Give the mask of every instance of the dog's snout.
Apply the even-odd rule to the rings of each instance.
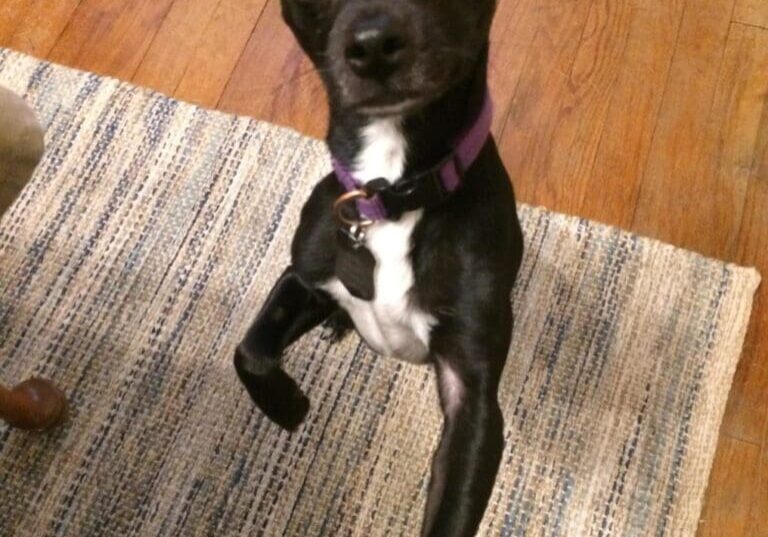
[[[388,77],[404,65],[407,58],[411,42],[405,27],[393,16],[384,12],[379,12],[357,19],[349,28],[347,34],[345,52],[346,61],[354,73],[363,78],[370,78],[383,79]]]

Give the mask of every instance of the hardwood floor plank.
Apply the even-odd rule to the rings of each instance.
[[[501,137],[503,130],[518,83],[536,32],[538,19],[534,0],[500,0],[498,4],[490,38],[490,52],[488,72],[490,91],[494,99],[495,110],[492,127],[492,131],[497,138]]]
[[[328,114],[324,88],[309,61],[282,20],[279,0],[269,0],[255,31],[251,37],[218,106],[222,110],[241,113],[292,127],[308,135],[322,138],[325,134]]]
[[[131,79],[142,60],[173,1],[174,0],[137,0],[133,2],[124,2],[120,0],[83,0],[75,12],[70,22],[48,56],[53,61],[127,80]]]
[[[721,433],[721,444],[725,436],[732,435],[762,443],[762,453],[754,479],[744,474],[739,487],[744,490],[754,489],[748,523],[750,537],[763,537],[768,527],[768,288],[765,279],[768,274],[768,103],[764,100],[762,112],[753,114],[758,121],[756,143],[752,152],[750,168],[751,172],[735,258],[739,263],[757,267],[762,273],[764,280],[758,292],[745,347],[733,385]],[[710,503],[715,504],[724,501],[718,485],[714,482],[709,486]],[[760,55],[764,55],[767,31],[761,31],[756,47]],[[742,461],[736,461],[730,471],[738,472]],[[751,158],[745,152],[742,163],[746,164]],[[732,531],[731,527],[723,527],[723,531]]]
[[[722,429],[729,435],[756,442],[763,440],[768,428],[768,102],[762,112],[757,144],[741,227],[736,256],[737,261],[745,265],[757,267],[762,273],[764,281],[759,289],[744,352],[735,377]]]
[[[203,34],[184,75],[174,93],[175,97],[208,107],[215,107],[220,100],[247,43],[264,11],[266,0],[222,0],[215,12],[210,23]],[[233,110],[243,114],[244,110]]]
[[[733,20],[739,22],[768,28],[768,2],[765,0],[737,0]]]
[[[219,2],[210,0],[175,0],[133,78],[134,83],[153,88],[164,93],[172,95],[182,80],[210,22]]]
[[[571,205],[572,197],[559,178],[550,176],[553,160],[559,158],[553,151],[566,131],[562,128],[572,112],[575,101],[581,96],[576,92],[587,89],[574,87],[571,74],[593,2],[585,0],[566,3],[550,1],[537,3],[535,7],[537,30],[511,104],[499,145],[500,151],[514,183],[518,199],[527,203],[542,204],[557,210],[564,210]]]
[[[121,3],[117,0],[82,0],[65,29],[59,37],[49,53],[48,59],[62,64],[85,68],[84,64],[79,61],[80,52],[87,46],[89,41],[96,42],[108,35],[111,24],[119,15],[122,9]]]
[[[750,526],[749,520],[753,497],[755,477],[760,455],[760,446],[726,437],[719,444],[709,484],[709,493],[703,509],[697,537],[749,537]]]
[[[578,213],[585,199],[592,197],[602,197],[602,184],[594,178],[592,170],[603,133],[615,84],[625,63],[625,52],[628,39],[636,13],[628,2],[616,2],[612,0],[598,0],[593,3],[582,40],[570,73],[568,84],[569,92],[563,109],[566,113],[562,116],[550,149],[552,154],[546,180],[558,182],[560,191],[566,194],[558,199],[558,206],[568,213]]]
[[[768,104],[768,30],[734,24],[731,28],[707,131],[714,134],[715,144],[709,166],[717,178],[717,185],[736,183],[739,193],[734,205],[722,207],[724,211],[741,216],[747,185],[754,172],[755,154],[760,138],[768,132],[768,126],[764,112]],[[725,253],[729,259],[734,257],[736,238],[735,234],[727,240],[735,246]],[[759,259],[752,257],[742,260],[746,263],[765,261],[768,268],[768,258]]]
[[[762,381],[757,380],[750,387],[751,393],[756,394],[751,407],[745,405],[744,416],[752,423],[749,417],[750,409],[763,413],[763,447],[760,465],[757,476],[757,488],[753,502],[750,523],[752,530],[752,537],[763,537],[768,527],[768,417],[765,412],[768,407],[768,166],[768,103],[766,103],[762,116],[761,125],[750,184],[739,243],[739,260],[744,263],[751,263],[759,268],[763,276],[763,282],[758,293],[758,305],[753,314],[753,324],[755,339],[751,357],[753,361],[761,361]]]
[[[582,216],[625,228],[630,228],[665,88],[685,6],[684,0],[656,0],[652,2],[642,2],[642,6],[635,9],[619,73],[609,98],[610,102],[592,168],[588,178],[577,213]]]
[[[764,107],[761,119],[753,166],[753,175],[757,180],[765,182],[768,181],[768,95],[765,95],[766,99],[764,103]]]
[[[689,3],[685,13],[656,130],[652,144],[632,226],[633,230],[710,256],[723,257],[731,250],[739,227],[747,184],[743,179],[719,172],[719,159],[725,155],[718,145],[718,136],[725,127],[720,123],[731,99],[739,99],[740,81],[720,77],[722,69],[729,69],[730,55],[739,54],[741,41],[735,31],[731,49],[726,51],[733,0],[708,0],[701,2]],[[720,168],[728,171],[728,164]]]
[[[20,23],[24,20],[28,3],[28,0],[4,0],[0,5],[0,46],[8,47]]]
[[[9,47],[44,59],[49,53],[70,20],[81,0],[26,0],[21,2],[24,6],[22,16],[16,20],[7,41]]]
[[[766,433],[763,442],[761,458],[758,467],[756,487],[752,503],[750,522],[751,532],[750,537],[763,537],[768,526],[768,428],[766,428]]]

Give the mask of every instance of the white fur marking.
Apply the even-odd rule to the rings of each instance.
[[[382,177],[392,182],[400,178],[404,171],[406,156],[406,141],[400,128],[401,120],[398,118],[376,119],[363,129],[361,136],[363,143],[363,147],[355,162],[354,176],[364,183]]]
[[[349,314],[357,329],[369,345],[381,353],[398,357],[410,361],[423,361],[429,353],[430,330],[436,321],[433,316],[419,309],[412,304],[410,293],[414,280],[410,257],[412,232],[422,215],[422,210],[405,213],[397,222],[384,221],[376,223],[367,230],[366,244],[376,259],[377,263],[374,276],[376,294],[373,301],[364,301],[351,296],[341,282],[335,278],[321,286],[333,296]],[[400,119],[375,120],[363,130],[362,137],[364,145],[356,161],[355,176],[365,182],[382,177],[392,182],[401,176],[405,167],[406,141],[400,129]]]
[[[463,382],[455,370],[448,365],[444,365],[440,370],[439,379],[446,412],[449,415],[453,415],[460,407],[464,394],[465,388]]]
[[[421,211],[408,212],[397,222],[380,222],[368,229],[367,245],[378,262],[374,274],[376,294],[373,301],[364,301],[351,296],[341,282],[334,278],[323,286],[350,315],[357,329],[370,346],[381,353],[416,362],[422,361],[428,356],[430,331],[435,322],[434,317],[420,310],[411,303],[410,294],[414,279],[409,257],[411,232],[421,217]]]

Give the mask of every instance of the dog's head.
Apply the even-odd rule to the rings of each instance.
[[[380,116],[413,112],[445,93],[450,87],[470,74],[486,45],[496,0],[281,0],[284,18],[321,74],[334,105],[343,110],[351,109],[365,115]]]

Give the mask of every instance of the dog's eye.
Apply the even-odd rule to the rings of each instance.
[[[317,17],[324,13],[327,8],[327,0],[292,0],[293,3],[297,10],[301,12],[303,15],[308,16]]]
[[[301,9],[318,10],[323,7],[326,2],[323,0],[293,0],[294,3]]]

